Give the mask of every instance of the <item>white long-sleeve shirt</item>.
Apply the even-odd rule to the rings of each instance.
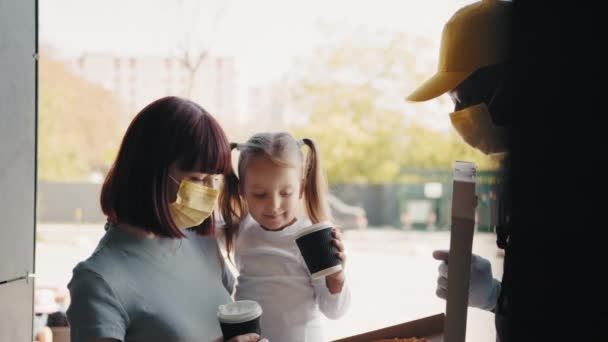
[[[295,241],[295,237],[300,230],[312,225],[309,219],[299,219],[293,224],[279,231],[269,231],[262,228],[250,215],[240,224],[238,236],[235,242],[235,262],[239,274],[237,282],[235,300],[249,299],[257,301],[262,307],[263,312],[261,322],[262,335],[272,342],[315,342],[326,341],[323,335],[320,312],[330,319],[338,319],[346,312],[350,303],[350,292],[346,281],[340,293],[331,294],[327,288],[325,277],[313,280]]]

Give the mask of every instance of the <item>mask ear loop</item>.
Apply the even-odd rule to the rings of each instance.
[[[179,183],[173,176],[169,175],[169,178],[174,181],[177,185],[180,185],[180,181]]]
[[[501,79],[501,80],[494,92],[491,99],[490,100],[487,104],[488,110],[492,107],[491,106],[495,99],[502,89],[504,85],[504,79]]]

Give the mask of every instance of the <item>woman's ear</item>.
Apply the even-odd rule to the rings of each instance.
[[[302,180],[300,186],[299,198],[302,199],[304,193],[305,185],[305,180]]]

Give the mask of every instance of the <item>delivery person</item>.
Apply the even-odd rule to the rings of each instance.
[[[495,313],[497,340],[503,342],[510,341],[508,334],[510,307],[511,252],[509,246],[510,218],[509,169],[509,156],[506,152],[510,149],[511,107],[512,82],[511,73],[511,31],[512,3],[498,0],[483,0],[466,6],[457,11],[445,25],[443,29],[438,69],[437,73],[407,97],[408,101],[424,101],[432,99],[448,92],[456,109],[449,115],[453,126],[467,144],[487,154],[501,158],[501,190],[499,194],[497,223],[496,227],[498,247],[505,250],[504,269],[502,282],[493,277],[490,262],[486,259],[476,255],[472,256],[469,296],[469,306],[483,309]],[[444,262],[440,263],[436,294],[445,299],[447,294],[448,258],[448,251],[434,251],[433,257]]]

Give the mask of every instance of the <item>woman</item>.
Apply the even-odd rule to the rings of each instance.
[[[91,257],[76,266],[68,286],[72,300],[67,313],[71,328],[72,342],[87,341],[212,341],[222,336],[216,314],[219,305],[231,301],[232,279],[223,264],[214,236],[214,209],[218,196],[220,183],[223,176],[233,177],[229,142],[215,119],[195,102],[175,97],[165,97],[150,104],[136,115],[126,132],[116,159],[104,182],[101,193],[101,207],[108,220],[105,234]],[[250,334],[234,338],[230,341],[258,341],[259,336]],[[238,193],[222,193],[222,201],[231,201]]]

